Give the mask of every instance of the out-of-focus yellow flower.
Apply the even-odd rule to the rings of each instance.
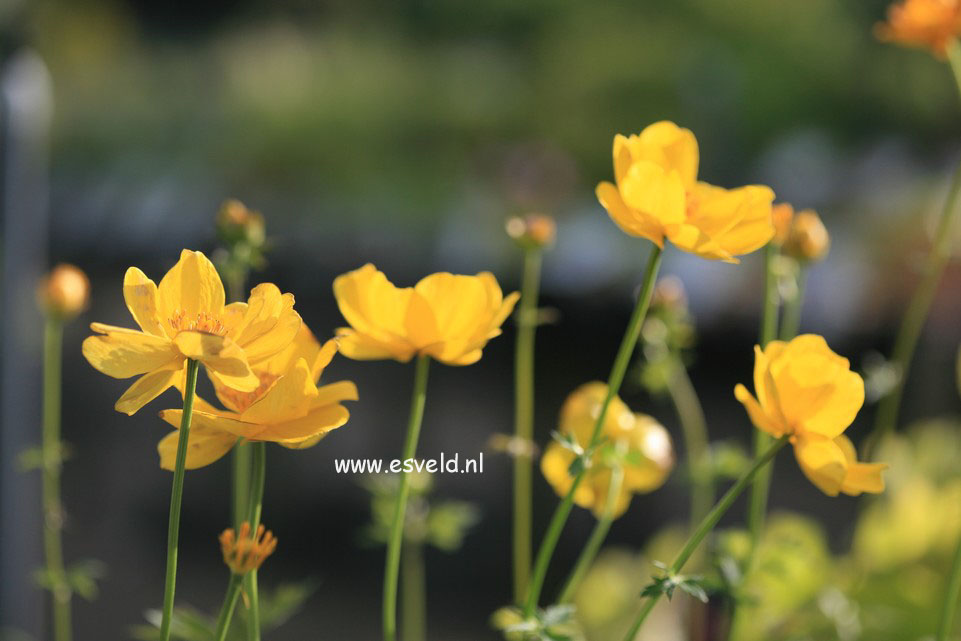
[[[828,496],[836,496],[840,492],[856,496],[863,492],[878,493],[883,491],[884,483],[881,473],[888,465],[880,464],[858,463],[853,444],[842,434],[853,421],[864,402],[864,385],[860,375],[851,371],[848,360],[834,353],[821,336],[806,333],[789,342],[771,341],[765,350],[755,346],[754,384],[757,399],[741,383],[735,387],[735,396],[745,407],[755,426],[775,437],[790,435],[797,461],[807,478]]]
[[[662,248],[665,237],[681,249],[709,259],[737,263],[737,256],[752,252],[766,244],[774,234],[771,209],[774,194],[770,187],[755,185],[729,190],[697,181],[699,154],[697,142],[692,132],[666,120],[646,127],[639,135],[615,136],[613,147],[615,183],[601,182],[596,189],[597,197],[617,225],[627,234],[647,238]]]
[[[200,399],[196,399],[187,451],[186,469],[194,469],[208,465],[224,456],[240,439],[275,442],[292,449],[302,449],[314,445],[329,432],[345,424],[350,414],[340,402],[358,400],[356,385],[351,380],[317,386],[324,369],[329,364],[337,350],[336,340],[331,339],[321,346],[306,325],[302,325],[296,339],[283,351],[253,369],[261,384],[252,392],[241,392],[215,381],[216,394],[227,410],[219,410]],[[162,469],[174,470],[179,432],[175,430],[163,438],[158,445]],[[163,410],[160,415],[167,423],[179,428],[183,410]]]
[[[507,222],[505,227],[508,235],[521,247],[542,248],[553,244],[556,236],[556,223],[552,217],[544,214],[531,214],[522,217],[518,216],[510,218]]]
[[[263,524],[259,525],[256,533],[252,536],[249,522],[243,522],[238,533],[231,528],[226,529],[219,537],[224,561],[232,573],[242,575],[260,568],[263,563],[276,549],[277,541],[272,532],[267,530]]]
[[[605,510],[612,472],[612,465],[605,457],[604,447],[608,445],[619,453],[617,464],[623,468],[624,476],[613,510],[614,518],[618,517],[625,512],[634,494],[650,492],[662,486],[673,466],[674,457],[671,439],[665,428],[650,416],[633,413],[619,397],[615,396],[610,403],[601,434],[607,439],[604,446],[595,451],[589,469],[574,495],[574,500],[579,506],[590,509],[599,517]],[[581,386],[569,396],[561,410],[559,433],[569,437],[582,448],[588,447],[596,420],[608,389],[604,382],[591,382]],[[541,460],[542,473],[558,495],[565,496],[573,482],[569,469],[577,454],[568,447],[554,441],[547,448]]]
[[[888,10],[887,21],[876,25],[875,30],[876,36],[883,41],[905,45],[929,48],[938,58],[945,59],[948,42],[961,35],[961,0],[904,0],[899,3],[891,5]]]
[[[822,260],[828,253],[830,246],[830,237],[826,228],[815,210],[807,209],[795,213],[791,204],[781,203],[774,207],[774,222],[776,231],[774,242],[782,247],[783,253],[799,261],[810,262]]]
[[[282,294],[275,285],[267,283],[254,287],[247,303],[226,304],[223,285],[212,263],[200,252],[183,250],[179,261],[164,277],[158,286],[136,267],[127,269],[123,289],[127,307],[142,331],[95,323],[90,327],[101,336],[87,337],[82,346],[84,356],[98,370],[115,378],[140,377],[115,404],[117,411],[132,414],[170,387],[183,382],[187,358],[201,362],[216,383],[241,391],[254,391],[262,382],[251,369],[288,347],[301,327],[301,318],[293,309],[293,294]]]
[[[794,216],[794,207],[788,203],[778,203],[772,207],[772,221],[775,229],[775,233],[771,241],[778,246],[783,246],[789,235]]]
[[[488,341],[501,333],[500,327],[513,308],[520,295],[515,292],[504,298],[500,287],[492,274],[483,272],[473,276],[436,273],[423,278],[414,287],[398,288],[370,263],[335,279],[333,287],[339,308],[350,327],[339,329],[340,351],[350,358],[361,360],[394,359],[405,363],[415,355],[427,355],[449,365],[469,365],[479,360]]]
[[[90,291],[90,283],[86,274],[79,268],[70,264],[63,263],[58,265],[42,280],[37,292],[38,300],[41,308],[44,312],[65,320],[75,317],[88,306]]]

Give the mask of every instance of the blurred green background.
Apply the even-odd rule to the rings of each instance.
[[[200,1],[196,2],[1,0],[0,63],[33,49],[48,69],[53,101],[49,154],[49,261],[71,261],[91,273],[93,308],[68,330],[66,350],[65,432],[77,456],[67,466],[67,557],[97,556],[109,565],[100,601],[76,606],[78,639],[122,639],[159,597],[168,476],[155,467],[153,445],[166,431],[149,409],[128,420],[111,410],[124,385],[94,374],[78,353],[88,320],[129,325],[119,289],[124,268],[135,263],[157,280],[183,247],[212,250],[216,208],[230,195],[265,213],[273,248],[264,278],[297,295],[299,309],[319,336],[341,324],[329,288],[334,276],[371,260],[402,285],[435,270],[494,271],[507,288],[517,287],[518,253],[502,232],[505,217],[538,209],[558,217],[558,243],[545,262],[545,304],[558,308],[560,321],[539,334],[538,439],[545,443],[563,397],[583,381],[605,377],[648,244],[620,234],[593,197],[594,185],[611,176],[611,138],[667,117],[695,131],[701,146],[701,178],[730,187],[753,182],[771,184],[780,199],[819,210],[833,237],[832,255],[812,273],[802,328],[820,332],[860,370],[888,348],[946,193],[946,176],[957,157],[961,112],[948,67],[925,54],[875,42],[871,26],[883,16],[885,2],[732,0],[568,1]],[[333,474],[334,456],[393,456],[399,449],[410,381],[408,367],[337,360],[331,376],[356,379],[362,393],[350,424],[310,451],[270,453],[279,462],[268,474],[266,517],[282,546],[263,582],[321,576],[309,606],[268,639],[370,639],[376,637],[382,552],[357,546],[369,505],[356,480]],[[761,266],[755,255],[736,268],[669,252],[664,269],[685,281],[701,338],[691,374],[706,406],[713,437],[748,441],[751,431],[730,390],[749,377],[759,306]],[[508,600],[509,461],[496,459],[483,478],[443,478],[438,493],[479,503],[485,535],[469,535],[459,554],[429,556],[431,639],[496,639],[485,617]],[[471,369],[437,368],[421,452],[478,452],[493,433],[510,431],[512,329]],[[904,410],[905,420],[959,413],[953,363],[961,333],[961,270],[955,261],[948,268],[917,356]],[[185,506],[182,599],[205,609],[217,607],[225,579],[214,539],[226,522],[227,464],[191,473]],[[776,508],[800,510],[824,523],[834,553],[852,541],[858,503],[819,495],[786,459],[777,471],[772,499]],[[686,489],[680,478],[656,494],[640,498],[612,531],[612,541],[637,548],[662,526],[684,518]],[[591,517],[579,509],[558,554],[557,582],[592,525]],[[623,394],[631,406],[676,427],[669,407],[633,386]],[[4,309],[4,327],[35,317],[30,285]],[[41,613],[35,600],[26,611],[0,610],[0,622],[36,630]],[[536,532],[541,531],[556,498],[538,478]],[[18,477],[11,495],[29,496],[34,477]],[[871,423],[869,406],[850,432],[857,441]],[[3,233],[22,222],[5,206]],[[30,355],[39,348],[28,336],[20,342]],[[165,395],[156,410],[177,403]]]

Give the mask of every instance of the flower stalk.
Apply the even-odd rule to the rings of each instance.
[[[721,498],[690,536],[667,570],[670,575],[679,573],[703,540],[714,528],[723,516],[752,481],[760,470],[764,469],[784,446],[788,444],[790,436],[784,435],[773,442],[755,459],[752,465]],[[624,640],[633,641],[644,622],[660,598],[660,592],[646,599]]]
[[[402,551],[401,576],[402,589],[400,594],[402,611],[401,623],[403,632],[402,637],[403,641],[426,641],[426,582],[423,544],[419,541],[408,540],[403,542]]]
[[[558,599],[559,604],[571,603],[576,591],[597,555],[608,533],[614,519],[617,500],[623,482],[624,474],[623,468],[618,465],[612,468],[610,482],[603,513],[598,520],[590,537],[584,547]]]
[[[245,520],[250,524],[251,531],[256,532],[261,520],[266,468],[266,442],[256,442],[249,445],[251,452],[251,467],[252,475],[249,487],[250,494],[247,515]],[[245,593],[249,602],[247,620],[247,641],[260,641],[261,635],[259,611],[259,601],[257,577],[257,570],[253,569],[244,576],[243,584]]]
[[[161,626],[161,641],[169,641],[173,609],[177,567],[179,532],[186,457],[197,378],[199,362],[193,359],[186,359],[186,380],[182,418],[179,432],[177,453],[175,465],[168,523],[168,536],[165,587]]]
[[[657,273],[661,262],[663,251],[659,246],[654,246],[650,254],[643,283],[629,322],[613,364],[607,384],[608,390],[595,422],[591,439],[586,445],[585,450],[590,451],[597,445],[610,403],[619,391],[636,345],[650,302]],[[573,483],[564,498],[555,510],[538,552],[524,604],[524,615],[528,618],[532,616],[537,605],[552,555],[574,504],[574,494],[586,475],[587,469],[585,465],[573,479]]]
[[[239,598],[243,581],[243,576],[237,574],[231,573],[230,579],[223,604],[220,613],[218,617],[216,630],[214,638],[217,641],[223,641],[226,639],[230,624],[237,602]]]
[[[67,580],[63,559],[62,538],[63,508],[61,498],[62,443],[61,438],[61,379],[63,324],[61,318],[48,313],[45,325],[44,338],[42,452],[42,484],[44,551],[47,578],[52,596],[53,641],[70,641],[72,635],[71,622],[71,605],[72,591]]]
[[[961,162],[954,174],[935,234],[933,243],[924,266],[920,281],[907,307],[895,340],[891,361],[899,377],[893,388],[879,403],[872,432],[864,448],[869,454],[879,443],[882,438],[893,430],[897,422],[905,383],[918,341],[952,250],[951,246],[961,194]],[[961,92],[961,45],[956,38],[947,45],[947,55],[959,92]]]
[[[795,296],[791,299],[785,302],[783,315],[779,332],[779,339],[783,341],[789,341],[798,335],[804,298],[806,290],[808,271],[808,266],[802,263],[798,268]]]
[[[387,549],[383,591],[383,635],[385,641],[397,641],[397,624],[396,617],[398,580],[407,503],[410,491],[410,473],[404,472],[401,477]],[[402,456],[402,460],[412,459],[415,455],[425,406],[430,359],[428,355],[419,355],[416,361],[415,374],[407,432]]]
[[[542,257],[541,247],[524,248],[521,294],[517,319],[517,337],[515,357],[515,437],[521,442],[527,444],[534,442],[534,351],[537,322],[537,306]],[[514,456],[513,577],[514,599],[518,602],[523,598],[530,577],[532,550],[532,483],[533,473],[532,448],[524,447]]]
[[[680,359],[676,359],[667,389],[678,416],[684,441],[691,486],[690,526],[692,531],[708,512],[714,500],[715,492],[712,472],[708,469],[709,463],[709,439],[706,421],[700,402],[686,369]]]

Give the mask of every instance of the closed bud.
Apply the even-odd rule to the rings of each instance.
[[[778,203],[772,207],[772,221],[775,229],[775,233],[772,242],[779,247],[784,245],[789,235],[791,226],[794,216],[794,207],[788,203]]]
[[[519,245],[524,248],[543,248],[553,244],[556,237],[556,223],[552,217],[544,214],[531,214],[521,217],[511,217],[506,224],[507,234]]]
[[[90,283],[86,274],[78,267],[68,264],[59,264],[42,280],[38,289],[38,301],[42,310],[46,313],[66,320],[74,317],[84,310],[89,302],[90,290]]]
[[[821,260],[827,255],[830,247],[830,238],[828,232],[817,213],[812,210],[804,210],[796,213],[782,251],[787,255],[804,262],[809,262]]]

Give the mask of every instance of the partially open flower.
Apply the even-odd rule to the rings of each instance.
[[[38,290],[38,299],[41,309],[46,313],[65,320],[72,318],[82,312],[88,306],[90,291],[90,283],[86,274],[80,269],[74,265],[62,263],[58,265],[42,280]]]
[[[662,486],[673,466],[674,456],[671,439],[665,428],[650,416],[633,413],[619,397],[615,396],[610,403],[601,432],[606,441],[594,453],[586,475],[574,495],[574,501],[580,506],[590,509],[598,516],[604,513],[614,464],[620,466],[624,472],[623,482],[613,510],[614,518],[618,517],[626,511],[633,494],[648,493]],[[587,448],[607,390],[607,385],[600,382],[592,382],[581,386],[568,397],[561,411],[559,433],[581,448]],[[578,454],[564,443],[552,442],[546,449],[541,461],[542,473],[558,495],[565,496],[574,481],[568,470]]]
[[[501,325],[512,310],[519,296],[516,292],[504,297],[495,277],[487,271],[473,276],[436,273],[423,278],[414,287],[398,288],[370,263],[360,268],[337,277],[333,285],[338,307],[351,327],[339,329],[340,351],[347,357],[360,360],[392,359],[406,362],[416,355],[428,355],[448,365],[469,365],[479,360],[488,341],[501,333]]]
[[[938,58],[945,59],[948,43],[961,35],[961,0],[903,0],[899,3],[890,5],[886,21],[875,26],[875,34],[880,40],[904,45],[929,48]]]
[[[543,248],[553,244],[556,236],[556,224],[552,217],[542,214],[530,214],[522,217],[518,216],[510,218],[505,225],[507,233],[519,246],[527,248]]]
[[[764,246],[775,235],[770,213],[774,193],[768,186],[752,185],[730,190],[697,181],[699,150],[693,133],[667,120],[649,126],[637,135],[615,137],[613,147],[615,183],[603,182],[596,187],[596,195],[615,223],[627,234],[647,238],[662,248],[665,236],[678,248],[708,259],[737,263],[737,256],[752,252]]]
[[[806,333],[789,342],[773,341],[764,349],[757,347],[754,374],[755,398],[743,385],[737,384],[734,395],[745,407],[754,425],[774,437],[789,435],[799,465],[808,479],[830,497],[840,494],[858,495],[863,492],[878,493],[885,489],[881,473],[888,465],[857,462],[855,450],[843,433],[853,421],[864,402],[864,385],[861,377],[850,369],[848,360],[834,353],[821,336]]]
[[[252,537],[249,522],[244,522],[241,526],[238,534],[233,528],[226,529],[219,537],[224,561],[232,573],[242,575],[259,568],[267,558],[276,550],[277,540],[269,530],[268,532],[263,524],[259,525],[256,532]]]
[[[218,232],[221,238],[228,246],[238,242],[244,242],[255,248],[261,247],[265,241],[265,225],[263,216],[260,212],[249,210],[241,201],[234,199],[229,199],[223,203],[217,215],[216,223]]]

